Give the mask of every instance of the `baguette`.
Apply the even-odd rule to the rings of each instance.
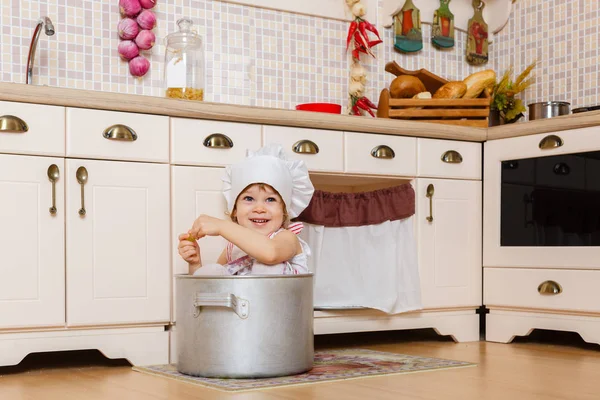
[[[477,98],[481,94],[484,89],[493,87],[496,81],[496,75],[495,71],[491,70],[484,70],[472,74],[463,80],[467,87],[466,93],[462,97],[468,99]]]
[[[453,99],[462,98],[467,90],[466,84],[460,81],[455,81],[453,82],[449,82],[445,84],[436,91],[433,96],[434,99]]]

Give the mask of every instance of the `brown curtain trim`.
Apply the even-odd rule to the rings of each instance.
[[[373,225],[388,221],[400,220],[412,216],[415,212],[415,191],[409,183],[395,187],[360,193],[334,193],[316,190],[307,208],[294,220],[329,227],[339,227]]]

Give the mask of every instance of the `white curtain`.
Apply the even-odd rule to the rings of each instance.
[[[336,309],[361,307],[377,309],[390,314],[394,314],[422,308],[416,246],[413,227],[414,215],[404,219],[377,224],[353,227],[327,227],[306,223],[304,229],[300,235],[309,245],[313,253],[309,260],[309,267],[315,275],[314,302],[315,308],[332,308]]]

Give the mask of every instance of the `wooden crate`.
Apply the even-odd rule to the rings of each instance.
[[[408,119],[416,121],[428,122],[477,127],[488,127],[491,98],[489,92],[485,90],[477,99],[395,99],[391,97],[388,89],[382,89],[379,99],[377,114],[378,118]],[[395,62],[387,63],[385,70],[397,76],[405,74],[415,76],[421,80],[429,92],[434,93],[448,81],[424,69],[416,71],[407,71],[398,66]]]

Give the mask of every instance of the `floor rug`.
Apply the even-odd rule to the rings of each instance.
[[[401,374],[435,370],[461,367],[474,366],[475,364],[467,362],[416,356],[360,349],[316,350],[314,368],[306,373],[291,376],[255,379],[223,379],[195,377],[179,373],[173,364],[151,366],[145,367],[132,367],[136,371],[166,377],[194,384],[230,392],[235,392],[279,387],[283,386],[298,385],[362,378],[392,374]]]

